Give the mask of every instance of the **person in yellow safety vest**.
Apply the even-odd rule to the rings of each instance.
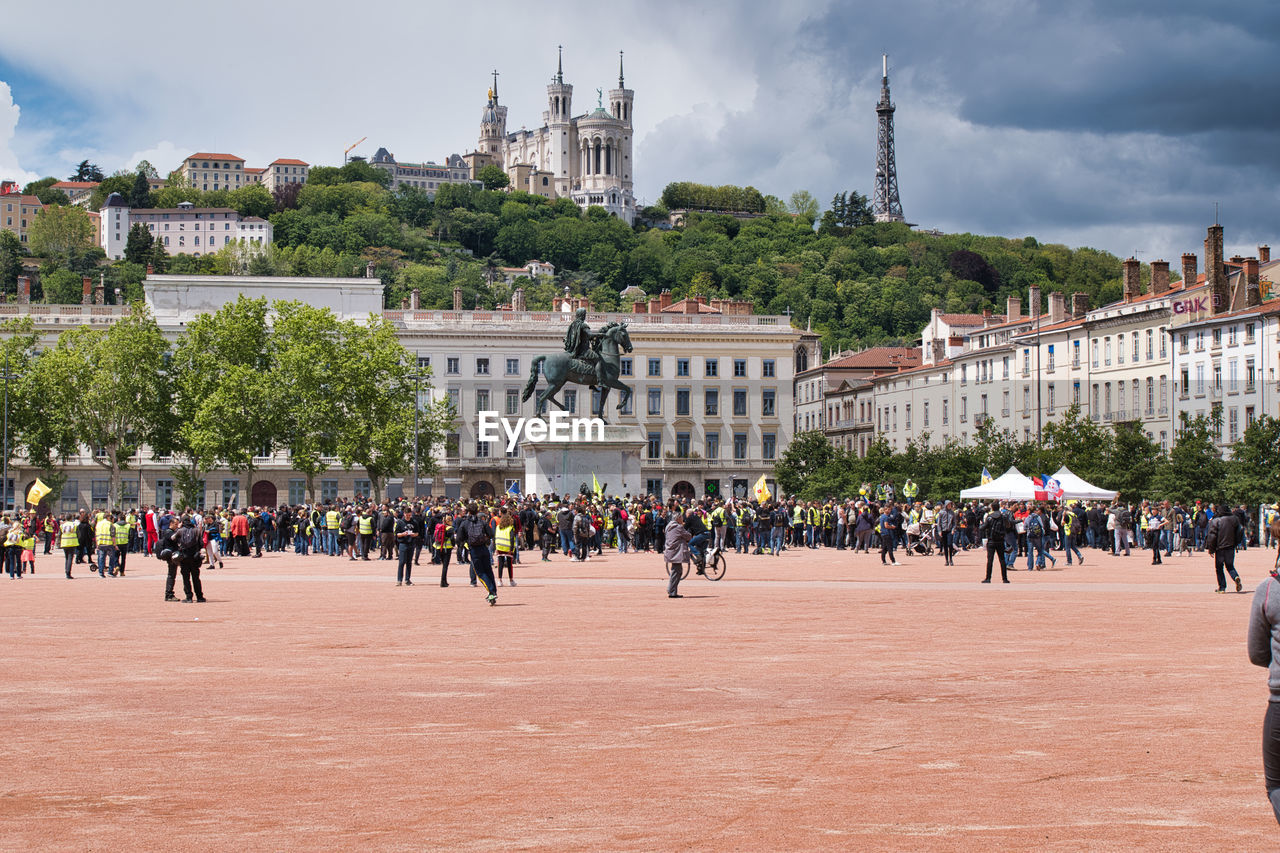
[[[821,521],[821,513],[815,501],[810,503],[805,512],[805,530],[806,538],[805,545],[812,550],[818,548],[818,538]]]
[[[360,539],[360,552],[363,560],[368,561],[369,559],[368,553],[373,541],[374,535],[374,524],[372,516],[369,513],[367,506],[362,512],[358,520],[358,531]]]
[[[124,577],[130,536],[133,529],[126,519],[120,519],[114,525],[113,529],[118,561],[118,576]]]
[[[341,514],[336,509],[330,508],[325,514],[325,553],[329,556],[338,556],[338,535],[341,518]]]
[[[19,571],[20,543],[22,531],[20,518],[15,518],[11,521],[6,515],[4,519],[5,524],[9,525],[3,542],[4,568],[12,578],[20,577]]]
[[[903,492],[908,501],[913,503],[918,493],[918,485],[908,477],[903,486]]]
[[[106,577],[108,573],[114,577],[118,567],[118,556],[115,541],[114,521],[111,517],[103,513],[99,513],[94,529],[94,538],[98,561],[98,572],[101,577]]]
[[[446,512],[437,523],[431,534],[435,549],[435,553],[439,557],[441,565],[441,587],[448,587],[447,576],[452,550],[454,546],[454,539],[452,523],[452,516],[450,512]]]
[[[497,581],[500,587],[503,583],[503,568],[506,567],[508,578],[511,586],[516,586],[514,575],[515,530],[514,525],[514,520],[509,510],[504,508],[497,520],[494,533],[495,552],[498,560]]]
[[[52,547],[55,543],[56,535],[59,529],[54,515],[51,513],[43,519],[42,529],[45,535],[45,540],[43,553],[47,555],[51,553]]]
[[[713,534],[713,551],[724,551],[726,534],[726,512],[723,502],[717,501],[716,505],[713,509],[709,517],[711,522]]]
[[[33,520],[31,531],[22,533],[19,544],[21,549],[20,560],[20,575],[29,572],[34,575],[35,562],[34,557],[36,538],[34,529],[35,525]]]
[[[69,514],[64,517],[60,528],[59,547],[63,549],[65,561],[65,574],[68,579],[72,578],[72,566],[79,551],[80,545],[78,534],[79,520],[75,515]]]
[[[131,551],[135,548],[138,538],[138,518],[135,512],[130,511],[127,515],[125,520],[128,528],[126,542],[127,550]],[[124,562],[123,557],[120,564],[123,569]]]
[[[871,496],[872,490],[871,486],[869,482],[865,482],[860,485],[859,494],[864,500],[868,500]]]

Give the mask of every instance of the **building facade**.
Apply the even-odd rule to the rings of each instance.
[[[235,243],[261,247],[272,242],[272,227],[269,221],[258,217],[243,217],[232,208],[197,208],[189,202],[182,203],[175,209],[131,209],[119,194],[111,193],[101,211],[99,229],[100,243],[110,260],[123,259],[130,226],[141,223],[146,226],[154,239],[159,241],[169,254],[188,254],[197,256],[218,250]]]
[[[457,154],[450,155],[445,164],[441,165],[430,161],[422,163],[401,163],[384,147],[380,147],[369,162],[373,166],[386,172],[390,175],[389,189],[396,190],[403,186],[408,186],[420,189],[433,196],[438,188],[446,184],[476,184],[466,162]]]
[[[634,127],[633,122],[634,91],[626,88],[620,53],[618,86],[607,92],[608,108],[604,107],[606,92],[597,89],[597,107],[575,116],[573,108],[573,86],[564,80],[562,57],[547,89],[547,105],[540,128],[507,132],[507,107],[499,102],[496,72],[482,116],[478,147],[466,157],[474,175],[485,165],[499,165],[512,180],[511,188],[551,198],[569,197],[582,208],[596,205],[632,225],[635,217],[633,146]]]
[[[29,230],[38,214],[43,210],[44,206],[36,196],[17,193],[0,195],[0,227],[15,234],[23,245],[28,242]]]
[[[246,167],[244,159],[232,154],[222,153],[197,152],[184,159],[179,171],[185,185],[204,191],[221,190],[233,190],[255,183],[264,184],[269,190],[286,183],[305,183],[309,172],[309,164],[301,160],[290,158],[279,158],[264,168]]]
[[[274,191],[277,187],[289,184],[306,184],[309,171],[309,164],[304,161],[294,158],[279,158],[268,165],[262,173],[261,182],[269,190]]]

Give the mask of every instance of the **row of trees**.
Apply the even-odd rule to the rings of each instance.
[[[1221,433],[1220,416],[1185,417],[1167,454],[1133,421],[1102,427],[1072,407],[1061,420],[1044,425],[1041,443],[1019,440],[1011,433],[985,423],[970,446],[951,441],[933,448],[923,436],[895,453],[882,438],[874,443],[863,458],[834,447],[820,431],[800,433],[784,452],[774,470],[781,489],[808,499],[856,496],[862,482],[878,483],[885,478],[899,485],[910,476],[920,487],[921,499],[957,499],[961,490],[978,485],[984,467],[997,477],[1013,465],[1028,476],[1051,474],[1065,463],[1074,473],[1101,487],[1118,491],[1121,500],[1201,500],[1252,505],[1275,502],[1280,494],[1274,472],[1280,469],[1280,420],[1264,416],[1249,426],[1225,460],[1216,440]]]
[[[334,457],[345,467],[366,469],[378,498],[383,481],[411,469],[415,451],[414,359],[400,344],[392,326],[376,316],[365,323],[338,320],[330,311],[298,302],[279,302],[269,307],[264,299],[239,298],[216,313],[197,317],[172,344],[140,304],[123,320],[105,328],[86,326],[63,331],[54,346],[37,353],[39,338],[29,317],[7,322],[0,331],[11,372],[10,447],[39,469],[51,486],[63,481],[56,466],[83,448],[94,448],[93,459],[109,477],[111,494],[118,497],[122,477],[142,447],[176,460],[171,472],[183,501],[197,505],[206,473],[223,465],[250,477],[264,454],[287,450],[291,466],[306,477],[308,492],[315,499],[315,477],[329,468]],[[416,440],[422,471],[433,471],[431,448],[439,446],[452,415],[447,401],[425,404],[418,414]]]

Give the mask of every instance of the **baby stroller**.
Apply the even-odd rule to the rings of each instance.
[[[907,525],[907,535],[908,541],[907,552],[914,555],[927,556],[933,555],[934,549],[932,525],[924,522],[918,522]]]

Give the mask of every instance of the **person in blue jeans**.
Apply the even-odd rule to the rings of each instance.
[[[1046,517],[1040,507],[1035,507],[1023,523],[1027,536],[1027,570],[1032,571],[1034,559],[1034,569],[1044,570],[1046,558],[1056,566],[1056,560],[1048,551],[1045,542],[1048,533]]]

